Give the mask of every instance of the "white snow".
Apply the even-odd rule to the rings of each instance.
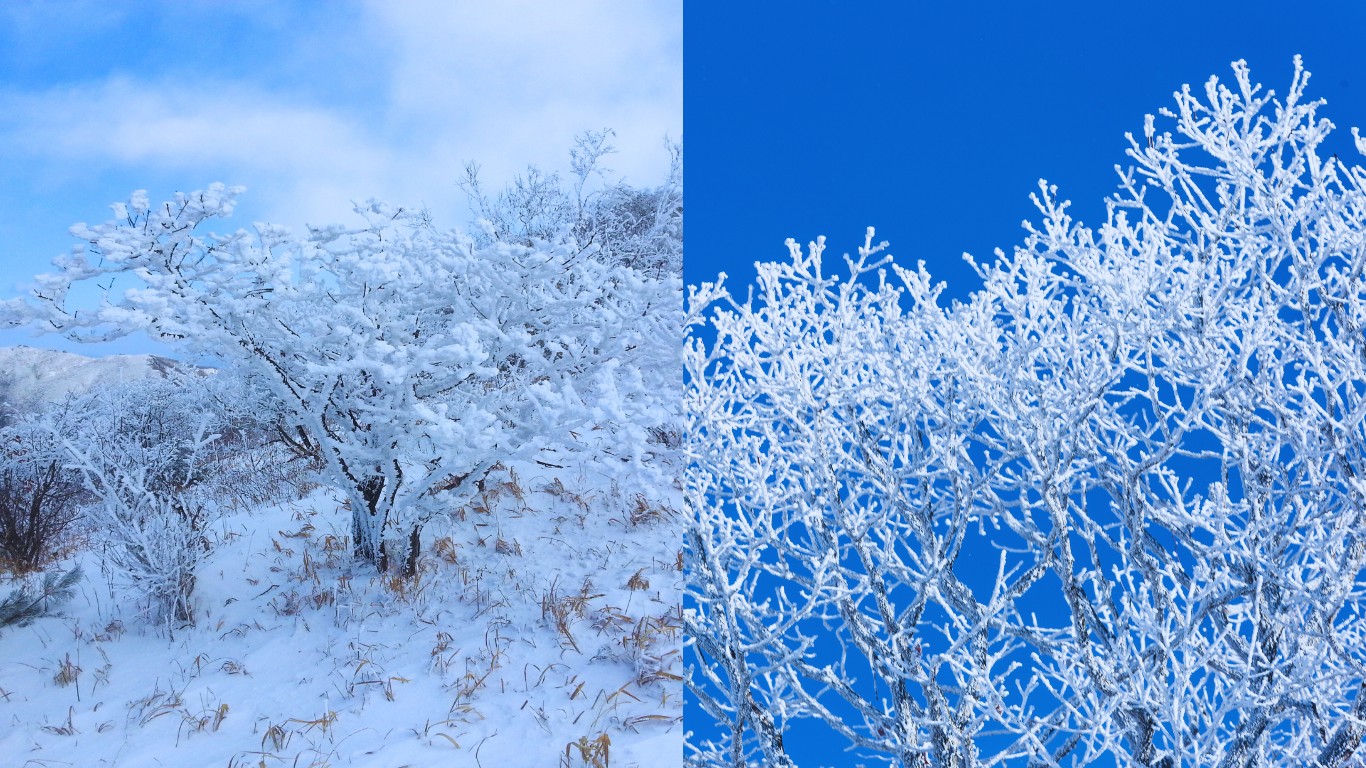
[[[216,548],[199,569],[195,601],[198,626],[177,628],[140,625],[136,600],[101,576],[96,544],[59,568],[79,562],[87,573],[78,596],[51,617],[0,631],[0,753],[15,766],[259,766],[595,765],[593,750],[609,744],[601,766],[669,766],[682,764],[680,491],[668,487],[665,498],[623,498],[610,481],[586,469],[551,470],[530,461],[490,473],[480,495],[448,523],[426,530],[421,573],[414,583],[389,582],[350,556],[349,513],[327,491],[315,490],[299,500],[228,511],[215,526]],[[542,461],[572,465],[565,455],[542,454]]]

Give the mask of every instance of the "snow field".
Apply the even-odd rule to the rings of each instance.
[[[531,461],[491,471],[474,502],[426,530],[418,577],[410,580],[379,574],[351,557],[350,512],[326,490],[313,490],[301,499],[228,510],[214,525],[216,546],[197,572],[196,627],[148,626],[133,592],[102,577],[96,552],[87,550],[54,567],[83,566],[87,575],[78,596],[53,616],[0,633],[0,753],[22,766],[424,766],[431,765],[668,766],[682,763],[680,492],[667,487],[657,499],[623,491],[589,469],[549,469]]]

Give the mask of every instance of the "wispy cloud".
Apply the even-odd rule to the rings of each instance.
[[[619,152],[609,164],[638,184],[657,181],[667,166],[663,137],[681,138],[681,9],[678,4],[592,0],[580,3],[508,2],[495,4],[420,2],[360,4],[348,34],[365,39],[380,92],[344,99],[318,98],[317,94],[345,89],[306,87],[310,74],[298,71],[284,87],[263,77],[234,76],[231,60],[219,71],[164,71],[151,78],[125,72],[50,87],[0,90],[0,139],[5,157],[62,175],[62,168],[91,166],[182,178],[191,186],[219,178],[253,187],[257,207],[292,223],[345,215],[345,201],[372,196],[458,209],[463,199],[455,184],[465,160],[479,159],[491,181],[506,178],[530,162],[550,167],[563,165],[572,136],[587,129],[616,128]],[[348,43],[333,29],[312,33],[299,30],[290,67],[310,66],[296,51]],[[316,71],[318,81],[346,74],[344,65],[339,72]]]
[[[91,85],[11,98],[6,105],[7,155],[23,155],[36,164],[49,167],[80,166],[91,163],[124,169],[131,175],[139,169],[185,178],[188,185],[207,184],[213,174],[229,174],[241,181],[256,182],[278,196],[280,214],[314,216],[328,211],[341,216],[334,199],[299,198],[295,193],[306,190],[376,187],[400,160],[400,147],[389,147],[334,110],[290,104],[268,93],[234,83],[196,85],[193,89],[173,84],[154,87],[119,77]]]
[[[586,129],[610,126],[618,130],[622,150],[617,169],[632,176],[660,175],[666,162],[659,149],[664,133],[681,131],[682,75],[681,4],[587,0],[575,3],[511,2],[458,7],[433,0],[416,3],[373,2],[366,7],[399,44],[391,95],[395,115],[420,131],[454,123],[466,131],[471,145],[496,146],[504,139],[523,154],[543,159],[564,146],[565,137]],[[515,155],[500,152],[497,160],[512,162]]]

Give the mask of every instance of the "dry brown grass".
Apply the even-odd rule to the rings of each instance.
[[[588,768],[610,768],[610,750],[611,740],[607,733],[603,732],[596,737],[591,739],[586,736],[580,737],[577,741],[567,744],[561,762],[562,768],[576,768],[576,766],[584,766]],[[577,762],[573,760],[575,751],[577,751]]]
[[[541,602],[542,620],[548,620],[560,637],[562,646],[571,648],[581,654],[581,649],[572,629],[572,625],[575,620],[585,618],[591,601],[603,597],[602,593],[592,594],[593,585],[590,579],[585,579],[577,595],[558,595],[556,589],[556,584],[552,583],[550,588],[542,597]]]
[[[76,683],[82,670],[80,666],[72,662],[68,653],[60,664],[57,671],[54,675],[53,682],[60,687],[64,687],[68,685]]]

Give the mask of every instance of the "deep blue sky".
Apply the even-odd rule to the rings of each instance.
[[[1310,95],[1325,98],[1343,159],[1357,157],[1348,132],[1353,124],[1366,129],[1366,59],[1359,50],[1359,31],[1366,27],[1366,3],[1301,3],[1302,12],[1283,2],[1141,2],[1047,3],[968,2],[951,4],[885,2],[693,3],[685,8],[685,130],[688,209],[686,271],[691,284],[726,270],[737,283],[751,279],[753,261],[784,258],[786,237],[805,243],[824,233],[832,254],[853,251],[871,224],[904,264],[924,259],[934,277],[950,282],[950,296],[964,296],[975,280],[960,258],[964,250],[985,261],[996,246],[1008,250],[1022,239],[1021,220],[1037,218],[1028,197],[1041,177],[1056,185],[1085,224],[1099,223],[1103,198],[1115,189],[1115,163],[1124,163],[1125,131],[1142,136],[1143,114],[1168,105],[1183,82],[1199,87],[1212,74],[1231,81],[1230,61],[1247,59],[1254,79],[1283,94],[1298,52],[1311,72]]]
[[[1363,162],[1351,145],[1350,126],[1366,127],[1366,62],[1359,49],[1359,30],[1366,28],[1366,4],[1301,3],[1297,11],[1285,2],[1142,2],[1049,3],[972,2],[936,5],[898,2],[690,3],[684,15],[684,120],[688,209],[685,269],[689,284],[730,273],[733,292],[743,296],[755,260],[785,259],[787,236],[805,243],[824,233],[832,255],[855,250],[870,224],[904,265],[923,259],[936,279],[949,281],[948,296],[963,298],[978,285],[960,257],[964,250],[985,261],[997,246],[1007,251],[1022,239],[1021,220],[1038,219],[1028,197],[1043,177],[1074,203],[1072,213],[1090,226],[1098,224],[1124,158],[1125,131],[1142,136],[1143,115],[1169,105],[1182,83],[1200,86],[1212,74],[1231,81],[1231,61],[1247,59],[1254,79],[1283,95],[1298,52],[1312,74],[1309,96],[1329,101],[1321,114],[1339,126],[1329,149],[1350,162]],[[817,727],[788,733],[787,743],[800,766],[856,764],[840,738]],[[689,728],[697,731],[700,711],[689,708]]]

